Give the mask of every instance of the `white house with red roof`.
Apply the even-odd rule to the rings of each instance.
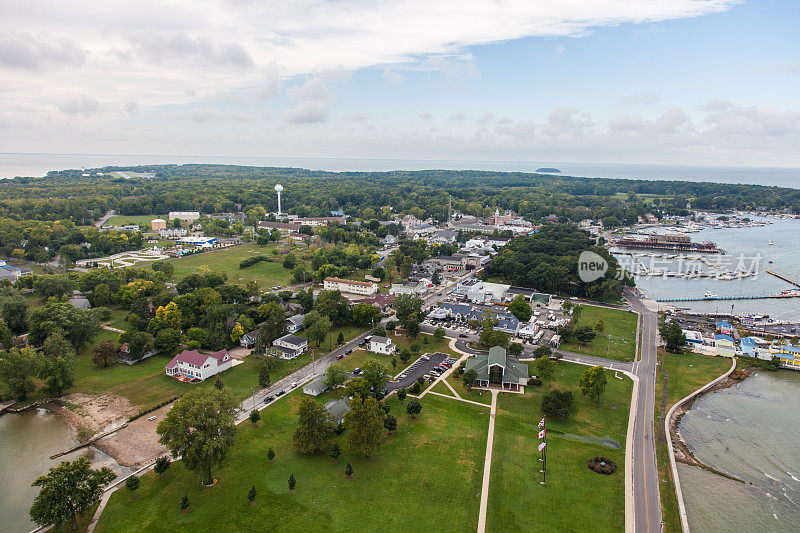
[[[203,380],[229,369],[232,365],[232,358],[225,349],[211,354],[202,354],[196,350],[185,350],[173,358],[166,366],[166,376],[174,377],[182,381]]]

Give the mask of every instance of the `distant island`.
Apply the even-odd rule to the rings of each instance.
[[[541,173],[561,173],[561,169],[547,167],[543,167],[541,168],[537,168],[534,172]]]

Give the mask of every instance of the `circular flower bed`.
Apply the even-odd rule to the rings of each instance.
[[[617,468],[617,464],[609,459],[602,457],[596,456],[589,460],[587,464],[588,468],[594,472],[606,475],[610,475],[616,472]]]

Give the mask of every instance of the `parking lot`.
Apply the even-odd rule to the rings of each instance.
[[[430,373],[432,369],[448,360],[452,364],[456,360],[446,354],[438,352],[431,354],[426,354],[422,356],[399,375],[397,382],[390,382],[387,386],[387,392],[402,388],[410,388],[416,380],[420,377]]]

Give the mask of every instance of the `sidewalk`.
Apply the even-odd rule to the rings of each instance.
[[[481,494],[479,515],[477,533],[485,533],[490,480],[491,465],[492,457],[496,410],[498,391],[492,389],[492,398],[487,441],[483,478]]]

